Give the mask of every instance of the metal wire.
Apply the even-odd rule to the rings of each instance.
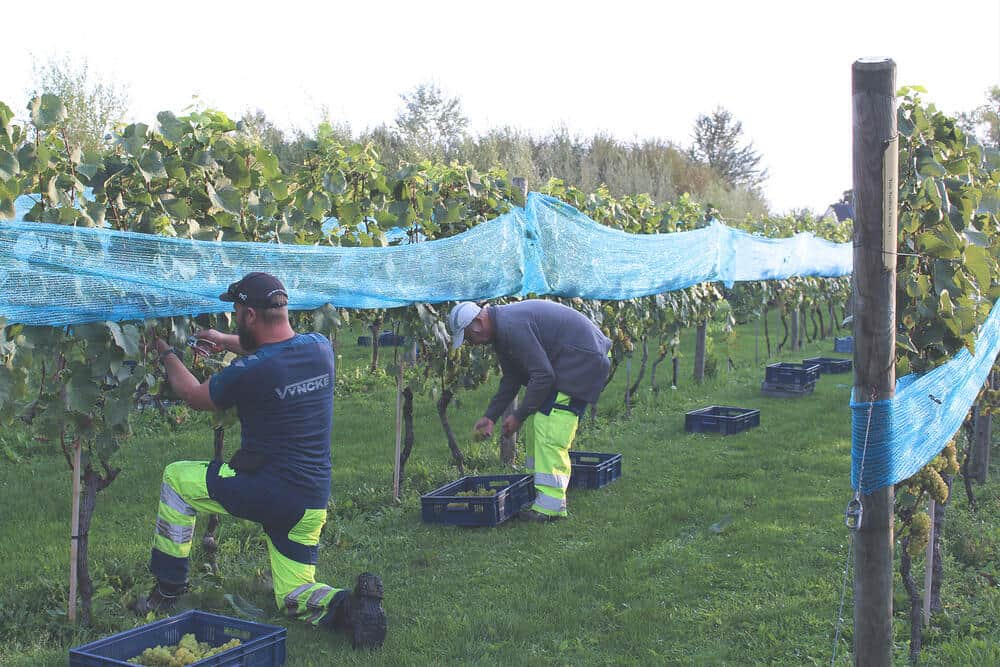
[[[831,661],[831,667],[835,664],[840,636],[844,620],[843,614],[848,576],[850,569],[853,546],[853,531],[849,531],[849,547],[845,566],[839,607],[837,617]],[[863,474],[865,457],[869,438],[872,415],[875,399],[877,395],[877,388],[873,386],[869,406],[861,463],[858,476],[858,485],[853,499],[860,502],[861,481]]]
[[[835,664],[843,620],[843,611],[846,594],[846,588],[851,562],[853,543],[853,535],[849,533],[849,547],[845,566],[837,621],[831,661],[831,667]]]

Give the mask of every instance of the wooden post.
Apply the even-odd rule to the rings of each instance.
[[[925,579],[923,607],[923,622],[925,628],[929,626],[932,592],[934,553],[935,531],[935,519],[936,503],[934,499],[930,498],[928,504],[928,513],[931,519],[930,526],[930,531],[928,543],[926,550],[925,562]]]
[[[396,419],[395,442],[394,467],[393,474],[393,497],[396,502],[400,501],[400,465],[402,430],[402,401],[403,379],[403,366],[405,362],[401,361],[398,363],[397,374]]]
[[[973,406],[973,444],[971,448],[971,460],[969,466],[969,470],[974,480],[981,484],[985,484],[988,477],[991,441],[992,437],[992,416],[988,414],[983,414],[978,404]],[[992,389],[992,372],[986,381],[987,388]]]
[[[707,322],[702,322],[697,325],[696,334],[696,342],[694,366],[694,380],[701,383],[704,379],[706,348]]]
[[[509,465],[513,464],[516,458],[517,442],[517,436],[516,432],[508,436],[501,436],[500,441],[500,455],[501,463],[505,465]],[[514,177],[512,180],[512,185],[519,189],[525,199],[527,198],[528,190],[526,179],[522,177]],[[515,397],[505,410],[502,416],[501,421],[516,411],[518,404],[518,399],[516,395]]]
[[[758,317],[755,324],[755,367],[759,365],[759,354],[760,322],[761,317]]]
[[[860,402],[893,398],[895,386],[895,307],[897,239],[896,228],[896,210],[898,189],[898,141],[895,107],[895,63],[890,59],[859,59],[852,66],[853,149],[853,188],[855,199],[853,278],[855,398]],[[860,666],[888,666],[892,664],[893,522],[894,493],[891,485],[862,496],[863,522],[855,534],[854,617],[854,662]]]
[[[77,613],[77,586],[78,568],[77,564],[79,548],[79,522],[80,500],[81,444],[80,438],[75,438],[73,444],[72,492],[71,541],[71,553],[69,591],[68,618],[70,622],[75,624]]]
[[[797,307],[793,307],[791,310],[791,319],[790,342],[789,350],[794,351],[798,350],[800,345],[799,336],[800,338],[799,329],[799,311]]]
[[[625,410],[626,418],[630,417],[630,396],[629,391],[631,387],[631,353],[626,358],[626,382],[625,405]]]

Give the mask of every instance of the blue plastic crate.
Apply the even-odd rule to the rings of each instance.
[[[802,364],[785,362],[767,365],[765,371],[765,382],[770,384],[797,387],[803,387],[813,384],[819,379],[820,371],[819,365],[813,364]]]
[[[803,360],[803,365],[819,365],[821,374],[829,374],[846,373],[852,371],[852,360],[848,359],[821,357],[816,357]]]
[[[816,384],[815,382],[810,382],[806,384],[793,384],[774,382],[769,382],[765,380],[761,384],[761,393],[766,396],[781,398],[797,398],[812,394]]]
[[[724,435],[734,434],[760,425],[760,410],[727,406],[710,406],[685,413],[685,431],[690,432],[703,432],[720,433]]]
[[[421,496],[422,518],[424,522],[466,526],[495,526],[510,518],[533,502],[534,494],[533,475],[496,475],[492,476],[467,476]],[[456,495],[459,493],[483,489],[496,491],[495,495],[471,496]]]
[[[120,633],[71,649],[69,653],[69,667],[102,667],[110,665],[135,665],[126,661],[141,654],[145,649],[160,645],[177,645],[184,634],[194,634],[198,641],[218,646],[234,639],[240,639],[241,645],[191,664],[201,667],[215,666],[250,667],[277,667],[284,664],[286,656],[286,628],[262,624],[191,609],[181,614]]]
[[[582,452],[570,451],[571,469],[570,488],[580,488],[595,489],[603,487],[620,478],[622,474],[622,455],[613,453]]]
[[[853,353],[853,336],[843,337],[844,338],[836,337],[834,339],[834,352],[843,353]]]

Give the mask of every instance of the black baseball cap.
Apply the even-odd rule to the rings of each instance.
[[[246,275],[240,280],[231,284],[226,292],[219,297],[222,301],[238,303],[249,307],[264,308],[282,307],[287,305],[288,294],[280,280],[270,274],[263,272],[253,272]],[[273,298],[278,295],[285,296],[284,303],[274,303]]]

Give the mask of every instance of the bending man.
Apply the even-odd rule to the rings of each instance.
[[[137,611],[166,610],[187,587],[188,562],[197,512],[227,514],[260,523],[267,537],[276,603],[289,614],[317,626],[349,631],[355,648],[381,646],[386,633],[386,619],[380,602],[384,591],[379,576],[365,573],[358,576],[353,592],[315,582],[318,542],[325,519],[331,481],[330,449],[333,408],[334,353],[330,343],[320,334],[296,334],[288,320],[288,295],[280,281],[267,273],[250,273],[230,287],[219,299],[234,303],[237,336],[208,329],[197,334],[203,347],[243,355],[201,384],[185,366],[176,350],[157,338],[156,346],[173,391],[196,411],[237,408],[241,426],[241,447],[228,462],[182,461],[169,464],[164,471],[151,563],[156,582],[149,596],[136,603]]]
[[[508,305],[480,307],[470,302],[459,303],[452,310],[448,319],[455,349],[466,340],[474,344],[493,344],[503,375],[497,391],[475,429],[480,435],[491,436],[497,420],[522,387],[526,387],[523,402],[502,423],[503,435],[513,434],[524,424],[527,468],[533,472],[536,496],[531,508],[520,513],[521,518],[537,521],[548,521],[567,516],[566,492],[571,474],[569,453],[579,420],[587,404],[596,403],[607,379],[610,367],[608,356],[611,342],[590,319],[573,309],[551,301],[528,300]]]

